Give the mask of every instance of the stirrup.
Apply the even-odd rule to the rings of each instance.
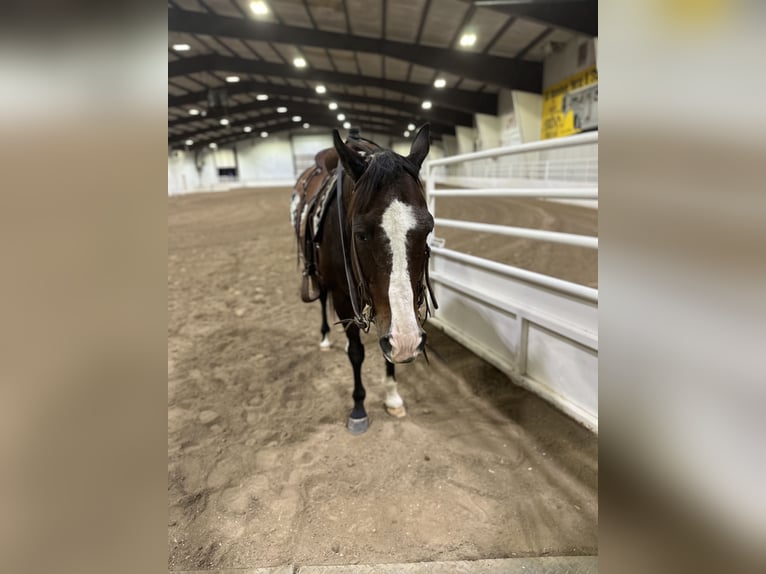
[[[302,301],[308,303],[317,300],[320,295],[320,291],[316,275],[303,274],[302,278],[301,287],[301,297]]]

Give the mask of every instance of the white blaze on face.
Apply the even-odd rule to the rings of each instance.
[[[391,320],[390,340],[392,348],[392,357],[396,362],[409,359],[416,355],[421,341],[421,333],[414,310],[412,289],[408,270],[407,249],[407,232],[414,228],[416,223],[412,207],[395,199],[383,213],[381,225],[388,239],[392,257],[392,267],[388,292]]]

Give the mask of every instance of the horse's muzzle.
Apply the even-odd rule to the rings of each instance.
[[[391,336],[385,336],[380,338],[379,343],[385,357],[390,363],[409,363],[415,360],[415,359],[425,347],[426,341],[426,334],[420,330],[419,336],[408,339],[404,338],[400,341],[392,340]]]

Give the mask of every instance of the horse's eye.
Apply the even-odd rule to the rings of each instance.
[[[356,235],[356,239],[361,242],[365,242],[369,239],[368,235],[364,232],[357,232]]]

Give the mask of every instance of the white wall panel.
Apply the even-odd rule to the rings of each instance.
[[[239,161],[239,175],[241,181],[260,180],[289,180],[294,179],[293,156],[290,140],[287,136],[271,136],[267,138],[256,138],[240,142],[236,144]]]

